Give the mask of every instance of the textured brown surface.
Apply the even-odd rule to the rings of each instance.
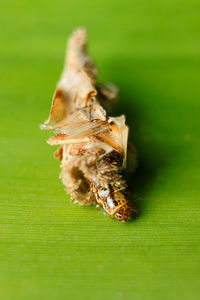
[[[128,133],[128,128],[125,122],[125,116],[113,117],[107,116],[106,111],[103,107],[103,103],[117,97],[117,88],[112,84],[104,84],[96,86],[96,70],[86,51],[87,39],[87,32],[85,28],[79,28],[74,30],[68,41],[64,69],[62,73],[53,97],[51,108],[48,120],[41,127],[41,129],[50,129],[55,131],[56,135],[48,139],[48,144],[53,145],[63,145],[62,149],[62,153],[58,150],[61,160],[61,166],[62,170],[60,176],[63,183],[66,187],[66,192],[71,195],[71,202],[79,203],[81,205],[87,205],[94,204],[96,198],[98,208],[101,206],[107,214],[121,221],[126,221],[131,219],[132,211],[131,206],[125,195],[126,189],[126,183],[122,176],[122,169],[126,168],[127,155]],[[107,191],[107,195],[100,196],[103,190]],[[105,85],[107,89],[105,94]]]

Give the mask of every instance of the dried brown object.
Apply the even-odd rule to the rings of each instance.
[[[51,145],[61,145],[54,153],[55,158],[61,161],[61,173],[60,177],[63,183],[66,187],[66,192],[71,194],[71,201],[76,202],[82,205],[89,205],[97,202],[97,207],[101,206],[111,217],[114,216],[121,221],[130,220],[132,211],[131,207],[125,196],[126,184],[121,175],[121,170],[126,167],[128,131],[125,121],[125,115],[115,118],[106,116],[106,112],[101,105],[101,101],[112,101],[116,98],[117,88],[111,84],[105,84],[97,87],[95,80],[97,71],[91,60],[86,54],[85,50],[86,42],[86,31],[83,29],[78,29],[73,33],[68,42],[68,46],[64,70],[58,83],[53,98],[50,114],[48,119],[40,128],[53,130],[56,134],[47,141]]]

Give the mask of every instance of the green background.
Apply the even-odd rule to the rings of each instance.
[[[200,6],[198,0],[132,0],[38,1],[6,1],[0,0],[0,116],[1,120],[0,227],[0,298],[16,300],[55,299],[198,299],[200,279],[199,205],[200,187],[200,147],[199,130],[200,94]],[[52,133],[40,131],[38,126],[47,118],[53,93],[63,67],[66,40],[72,30],[79,26],[87,27],[89,34],[89,51],[99,70],[99,80],[109,80],[120,87],[120,101],[116,109],[118,113],[126,113],[131,132],[130,137],[138,149],[139,167],[131,182],[133,190],[132,199],[139,212],[139,216],[135,221],[123,224],[106,216],[92,207],[82,207],[71,204],[59,179],[59,163],[51,156],[55,148],[46,144],[46,140]]]

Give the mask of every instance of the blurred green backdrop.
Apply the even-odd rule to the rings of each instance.
[[[200,6],[198,0],[134,0],[36,1],[18,1],[0,0],[0,114],[1,118],[0,227],[0,299],[5,300],[59,299],[198,299],[200,279],[199,207],[200,191],[199,153],[200,67]],[[71,31],[78,26],[85,26],[89,33],[89,51],[99,70],[99,80],[110,80],[119,86],[121,99],[116,109],[118,113],[126,113],[131,130],[131,139],[137,147],[140,166],[132,181],[134,203],[140,213],[138,220],[123,225],[96,211],[94,207],[82,207],[71,204],[58,177],[60,171],[58,162],[51,157],[54,149],[45,143],[51,132],[41,132],[38,127],[47,117],[53,92],[62,70],[66,40]]]

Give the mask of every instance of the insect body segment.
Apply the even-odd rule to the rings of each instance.
[[[102,206],[106,213],[112,217],[116,217],[118,220],[123,221],[129,220],[131,219],[132,209],[129,203],[126,199],[123,193],[117,190],[115,190],[111,188],[103,188],[99,187],[101,188],[94,188],[94,193],[96,197],[97,204],[97,208],[100,206]]]

